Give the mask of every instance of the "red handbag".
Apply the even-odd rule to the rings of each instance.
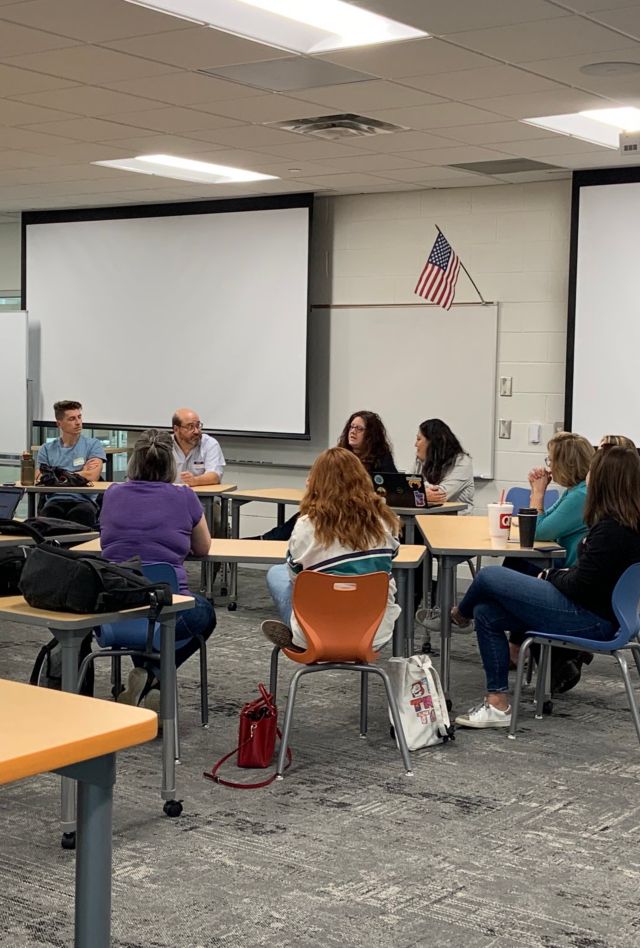
[[[237,765],[242,768],[264,768],[269,767],[274,757],[276,737],[281,738],[281,733],[277,725],[277,709],[272,696],[266,689],[264,685],[259,683],[260,697],[244,705],[240,713],[238,746],[215,763],[210,772],[205,770],[203,776],[225,786],[240,789],[260,788],[270,784],[276,779],[276,773],[263,781],[250,784],[241,783],[225,780],[218,775],[219,768],[229,759],[237,753]],[[287,747],[287,763],[285,769],[290,766],[292,759],[291,751]]]

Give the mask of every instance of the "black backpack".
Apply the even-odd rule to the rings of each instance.
[[[20,578],[20,590],[30,606],[48,610],[81,613],[99,613],[152,605],[159,611],[163,606],[172,602],[172,591],[168,584],[149,581],[142,573],[139,559],[119,565],[106,561],[99,555],[65,549],[51,542],[46,541],[29,551]]]
[[[30,675],[30,684],[37,686],[61,690],[62,672],[62,648],[60,643],[54,635],[51,640],[39,650]],[[94,690],[94,666],[92,661],[89,665],[80,690],[81,694],[92,697]],[[83,660],[91,651],[93,632],[88,632],[81,642],[78,663],[79,669]]]

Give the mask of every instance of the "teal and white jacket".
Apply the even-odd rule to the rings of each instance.
[[[336,542],[327,547],[320,545],[316,538],[314,528],[307,515],[298,518],[289,542],[287,561],[294,583],[296,575],[303,570],[312,570],[342,576],[362,575],[377,572],[391,573],[393,559],[397,554],[399,542],[385,526],[385,540],[374,548],[354,550],[347,548]],[[373,641],[373,647],[378,651],[392,636],[394,624],[401,611],[395,600],[396,592],[395,579],[390,575],[387,609]],[[305,648],[307,642],[293,614],[291,615],[291,627],[294,645]]]

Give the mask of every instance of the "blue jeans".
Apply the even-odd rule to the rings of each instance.
[[[291,623],[293,582],[289,568],[286,563],[282,563],[271,567],[267,573],[266,579],[268,588],[282,621],[289,627]]]
[[[479,648],[485,672],[488,693],[508,692],[509,651],[506,631],[519,632],[538,631],[592,639],[602,641],[613,638],[615,629],[612,623],[576,605],[550,583],[500,566],[488,566],[479,572],[459,605],[460,612],[467,618],[474,617]]]
[[[199,645],[196,635],[200,635],[206,640],[211,634],[216,624],[215,612],[211,603],[199,594],[189,592],[195,598],[195,605],[192,609],[179,613],[176,618],[175,643],[175,660],[177,668],[198,649]],[[130,622],[102,626],[97,638],[102,647],[118,647],[145,650],[148,620],[134,620]],[[153,641],[154,651],[160,651],[160,631],[157,625]],[[132,657],[133,665],[144,666],[144,661],[137,657]],[[152,668],[155,675],[159,676],[159,663]]]

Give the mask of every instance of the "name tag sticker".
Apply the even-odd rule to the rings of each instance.
[[[73,466],[76,467],[83,467],[85,463],[85,459],[82,457],[78,457],[80,458],[74,458],[73,462]]]

